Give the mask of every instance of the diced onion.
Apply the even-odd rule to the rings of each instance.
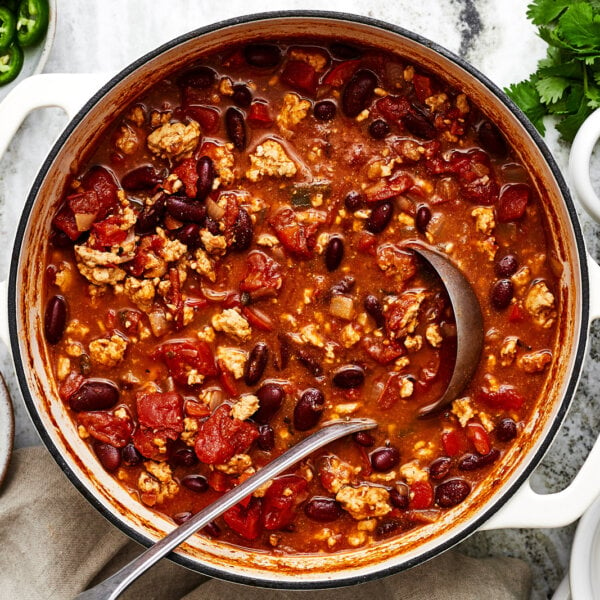
[[[331,300],[329,310],[331,315],[346,320],[351,320],[354,315],[354,306],[352,298],[342,295],[334,295]]]
[[[225,213],[225,209],[219,206],[215,201],[208,197],[206,200],[206,204],[207,212],[210,217],[215,220],[219,220],[223,217]]]
[[[88,231],[90,228],[96,217],[96,213],[75,213],[75,218],[76,226],[78,231]]]

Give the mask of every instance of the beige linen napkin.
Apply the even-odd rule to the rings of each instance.
[[[141,546],[127,538],[99,514],[75,489],[52,459],[44,447],[15,450],[9,472],[0,492],[0,597],[9,600],[69,600],[82,590],[100,581],[141,552]],[[266,590],[211,580],[166,560],[162,561],[135,583],[122,595],[122,599],[165,600],[381,600],[482,600],[509,600],[530,598],[531,575],[527,564],[517,559],[503,558],[473,559],[453,550],[414,569],[383,579],[347,588],[314,592],[295,592]]]

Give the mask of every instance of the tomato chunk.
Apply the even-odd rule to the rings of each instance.
[[[315,244],[316,229],[316,225],[303,225],[298,222],[296,215],[291,208],[284,208],[278,212],[269,219],[269,223],[275,231],[277,237],[286,250],[294,257],[300,259],[308,259],[312,257]]]
[[[256,101],[251,104],[248,114],[247,122],[254,127],[268,127],[273,121],[270,113],[269,106],[266,102]]]
[[[136,397],[137,412],[140,425],[145,428],[155,430],[167,430],[174,433],[176,438],[178,433],[182,432],[184,428],[183,423],[183,398],[178,393],[172,392],[139,392]]]
[[[304,478],[294,475],[285,475],[275,479],[267,490],[263,500],[262,524],[266,530],[275,530],[284,528],[294,520],[296,506],[306,499],[307,482]]]
[[[196,198],[197,186],[198,175],[196,167],[198,162],[192,158],[188,158],[181,161],[173,170],[173,171],[184,185],[186,196],[190,198]]]
[[[360,65],[361,61],[358,59],[354,60],[348,60],[336,65],[328,72],[323,81],[324,85],[330,85],[334,87],[341,87],[348,81]]]
[[[82,412],[78,414],[77,419],[80,425],[82,425],[92,437],[102,442],[109,444],[118,448],[124,447],[130,441],[133,428],[132,423],[130,419],[122,419],[109,412],[94,411],[92,412]]]
[[[283,279],[281,273],[281,265],[261,251],[256,250],[249,254],[246,263],[246,271],[240,285],[240,291],[244,292],[248,292],[253,300],[264,297],[276,296],[281,287]]]
[[[447,431],[442,434],[441,438],[445,453],[447,456],[454,457],[465,452],[467,447],[467,441],[463,429],[454,429],[456,430]]]
[[[429,508],[432,506],[434,498],[434,493],[433,488],[428,481],[416,481],[410,485],[409,498],[409,509],[421,510]]]
[[[524,216],[525,212],[531,193],[530,187],[525,184],[512,184],[503,187],[499,199],[497,207],[497,217],[499,222],[507,222],[519,220]]]
[[[261,504],[258,499],[252,498],[247,508],[240,504],[234,506],[223,513],[223,518],[226,524],[237,534],[248,540],[255,540],[260,536],[261,530]]]
[[[177,341],[168,342],[159,346],[151,356],[155,359],[162,359],[166,364],[170,374],[176,382],[182,385],[188,385],[190,375],[200,375],[205,377],[214,376],[218,374],[213,355],[209,344],[203,341],[185,340]]]
[[[498,408],[506,410],[519,410],[523,405],[526,399],[518,393],[515,389],[507,386],[501,386],[499,390],[495,391],[483,390],[477,394],[477,400],[492,408]]]
[[[471,420],[466,424],[466,433],[467,437],[471,442],[475,448],[476,451],[481,455],[485,455],[489,453],[491,449],[491,445],[488,433],[487,432],[481,423]]]
[[[280,77],[282,81],[297,90],[311,95],[315,94],[318,81],[318,76],[313,66],[302,60],[289,60],[286,65]]]

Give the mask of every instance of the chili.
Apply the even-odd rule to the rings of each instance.
[[[49,21],[49,5],[48,0],[21,0],[18,10],[18,18],[16,27],[17,31],[17,38],[20,45],[24,48],[33,46],[42,40],[46,33]]]
[[[24,60],[24,55],[22,50],[18,44],[14,43],[4,51],[0,51],[0,86],[12,82],[18,75],[22,68]]]

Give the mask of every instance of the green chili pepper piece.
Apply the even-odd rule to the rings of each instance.
[[[13,41],[16,31],[16,17],[7,7],[0,7],[0,52],[2,52],[8,48]]]
[[[49,17],[49,7],[48,0],[21,0],[18,11],[18,18],[16,27],[17,31],[17,38],[21,47],[29,47],[38,43],[45,35],[48,27]]]
[[[14,80],[22,69],[24,58],[23,52],[17,43],[13,43],[7,50],[0,53],[0,86],[7,84]]]

